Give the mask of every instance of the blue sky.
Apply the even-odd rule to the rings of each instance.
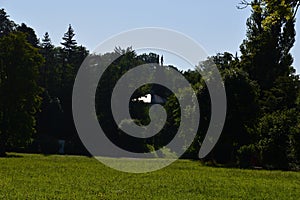
[[[236,7],[241,0],[191,0],[187,1],[171,0],[160,0],[143,1],[139,0],[115,1],[89,0],[85,1],[57,0],[46,1],[44,0],[0,0],[0,7],[5,8],[7,12],[14,21],[18,23],[23,22],[32,27],[36,31],[37,35],[41,38],[45,32],[49,32],[52,41],[55,45],[59,45],[61,39],[69,24],[72,24],[76,34],[76,39],[78,43],[86,46],[89,50],[93,50],[98,44],[111,36],[130,29],[145,27],[161,27],[176,30],[189,36],[201,44],[209,55],[214,55],[219,52],[227,51],[234,53],[239,50],[239,46],[245,37],[246,29],[246,20],[250,14],[250,9],[238,10]],[[298,40],[293,50],[293,54],[295,58],[295,66],[300,73],[300,43]],[[300,16],[298,12],[299,20],[296,25],[299,35],[300,33]],[[172,62],[165,57],[165,63]],[[300,39],[298,35],[296,39]]]

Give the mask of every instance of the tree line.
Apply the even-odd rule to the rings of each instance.
[[[51,153],[57,152],[57,139],[70,139],[70,152],[76,153],[76,144],[80,142],[75,133],[76,133],[72,118],[71,101],[71,97],[73,84],[77,71],[84,59],[89,53],[85,47],[78,45],[74,38],[75,32],[70,24],[67,31],[62,38],[61,46],[55,47],[51,42],[49,34],[45,33],[44,37],[40,41],[37,37],[34,30],[23,23],[19,25],[12,21],[7,14],[4,9],[0,9],[0,46],[1,50],[0,91],[1,95],[0,102],[0,136],[1,140],[0,151],[0,155],[5,155],[5,151],[9,150],[22,151],[29,151]],[[77,153],[83,151],[79,149]]]
[[[133,122],[124,120],[120,126],[114,122],[110,107],[112,91],[115,85],[122,75],[139,65],[152,63],[153,67],[149,69],[149,74],[154,76],[157,71],[159,63],[159,55],[153,53],[138,55],[132,48],[124,49],[116,48],[114,52],[109,52],[103,55],[91,55],[86,48],[77,44],[71,24],[62,38],[61,46],[55,47],[52,43],[48,33],[39,41],[33,29],[24,24],[18,25],[11,21],[3,8],[0,12],[0,152],[3,156],[7,150],[48,153],[57,153],[58,146],[57,139],[66,140],[66,154],[88,154],[77,135],[72,116],[72,89],[78,69],[86,56],[93,56],[95,60],[104,61],[112,57],[118,57],[104,73],[99,82],[95,99],[98,121],[110,140],[122,148],[138,153],[149,152],[162,147],[169,143],[178,129],[180,122],[180,106],[174,94],[165,87],[153,84],[141,87],[132,96],[132,100],[150,93],[164,97],[168,101],[163,105],[167,112],[167,122],[160,133],[153,137],[145,139],[138,139],[127,135],[117,128]],[[203,161],[241,167],[261,166],[272,169],[299,169],[300,163],[300,126],[299,109],[300,97],[299,92],[300,86],[299,78],[293,66],[293,58],[290,52],[294,45],[296,36],[295,27],[296,15],[299,5],[299,1],[291,1],[254,0],[250,2],[243,1],[241,7],[250,7],[252,12],[247,21],[247,30],[246,37],[240,47],[241,56],[226,52],[215,55],[202,62],[194,69],[182,71],[173,66],[162,66],[177,70],[190,82],[196,93],[200,106],[200,127],[192,144],[182,158],[198,159],[198,153],[210,122],[211,106],[209,92],[204,80],[197,70],[209,70],[211,65],[216,65],[221,73],[225,86],[227,97],[227,113],[225,125],[220,138],[215,148]],[[129,105],[131,114],[136,124],[145,125],[149,123],[149,105],[139,101],[131,101]],[[164,153],[173,153],[166,149]]]

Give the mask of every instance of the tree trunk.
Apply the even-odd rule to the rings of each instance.
[[[0,157],[6,157],[6,153],[5,142],[3,139],[3,138],[0,137]]]
[[[0,123],[0,157],[5,157],[6,155],[6,143],[8,139],[8,131],[7,133],[8,121],[6,116],[7,110],[3,104],[2,105],[0,108],[1,112],[2,110],[2,115]]]

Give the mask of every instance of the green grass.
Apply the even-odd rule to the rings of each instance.
[[[300,172],[263,171],[243,170],[237,169],[215,168],[203,166],[198,162],[183,160],[178,161],[166,168],[155,172],[143,174],[132,174],[119,172],[105,166],[92,158],[73,156],[51,156],[20,154],[14,154],[22,157],[0,158],[0,199],[296,199],[300,199]]]

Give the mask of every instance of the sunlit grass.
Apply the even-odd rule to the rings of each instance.
[[[17,154],[22,157],[0,158],[0,199],[300,199],[300,172],[294,172],[242,170],[238,169],[216,168],[202,166],[200,162],[184,160],[177,161],[168,167],[158,171],[144,174],[134,174],[118,172],[105,166],[93,158],[74,156],[49,156],[39,155]]]

